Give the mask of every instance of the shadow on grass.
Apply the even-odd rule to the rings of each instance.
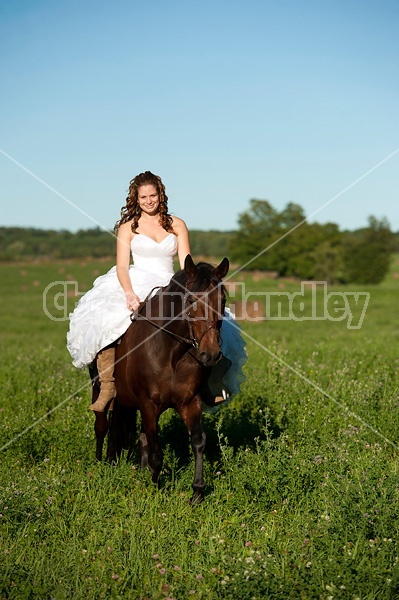
[[[242,448],[256,449],[256,439],[264,439],[267,434],[273,438],[279,437],[282,431],[275,418],[269,409],[265,412],[264,408],[267,404],[265,397],[247,398],[241,396],[234,400],[228,405],[215,412],[205,411],[203,415],[203,427],[207,438],[205,453],[206,459],[213,465],[221,460],[220,440],[229,445],[235,452]],[[177,414],[173,413],[160,428],[160,440],[163,448],[170,448],[174,455],[178,468],[185,466],[190,462],[192,456],[187,429]]]

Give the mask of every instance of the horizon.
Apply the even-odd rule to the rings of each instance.
[[[74,230],[61,228],[47,228],[32,226],[6,225],[0,225],[0,229],[24,229],[26,230],[31,229],[37,231],[46,231],[60,233],[68,233],[75,234],[82,232],[97,230],[107,233],[113,234],[113,228],[105,229],[97,225],[95,226]],[[229,233],[234,234],[240,232],[239,228],[235,229],[223,230],[211,228],[212,229],[201,229],[191,228],[188,234],[199,233],[211,233],[224,234]],[[337,223],[339,231],[343,233],[357,232],[367,228],[369,225],[355,229],[341,229]],[[399,234],[399,229],[395,231],[396,230],[391,229],[391,233],[395,235]],[[314,224],[325,225],[326,223],[322,224],[314,220],[312,223],[307,223],[310,225]],[[330,222],[328,223],[335,224]]]

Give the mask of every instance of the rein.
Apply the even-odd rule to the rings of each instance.
[[[199,345],[195,337],[187,337],[181,336],[167,329],[163,326],[158,324],[150,319],[144,315],[137,313],[136,317],[132,316],[132,321],[140,318],[146,321],[151,324],[158,329],[165,332],[179,341],[186,343],[192,346],[197,350],[198,350]]]

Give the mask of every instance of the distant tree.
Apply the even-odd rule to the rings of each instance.
[[[342,278],[343,256],[342,243],[335,243],[330,240],[325,240],[318,244],[310,254],[313,268],[313,279],[317,281],[324,281],[333,284],[339,282]]]
[[[295,229],[287,238],[288,244],[286,257],[287,263],[287,275],[294,276],[303,279],[324,281],[331,283],[337,280],[341,264],[340,258],[342,253],[341,245],[342,235],[337,225],[329,223],[324,225],[316,223],[311,224],[307,223],[303,223],[300,228]]]
[[[208,231],[190,230],[190,243],[192,255],[199,257],[205,257],[212,259],[222,258],[228,255],[229,251],[229,243],[235,232],[224,231],[224,232],[214,230]]]
[[[342,235],[337,225],[330,223],[324,225],[307,223],[303,208],[298,204],[290,203],[280,212],[276,211],[268,201],[256,200],[251,200],[250,209],[239,217],[239,230],[236,234],[231,246],[231,254],[232,258],[244,265],[248,263],[247,269],[259,269],[275,271],[281,276],[292,276],[308,280],[321,278],[329,282],[337,279],[337,273],[341,265],[341,255],[340,244]],[[323,255],[328,261],[328,267],[322,268]]]
[[[391,258],[394,248],[394,237],[390,229],[389,223],[385,218],[379,221],[375,216],[369,216],[369,227],[350,233],[346,234],[344,241],[344,268],[343,277],[344,281],[365,284],[371,283],[372,284],[379,283],[383,280],[389,269]]]
[[[285,230],[290,231],[297,227],[306,222],[306,216],[303,208],[299,205],[295,203],[288,203],[282,212],[278,214],[278,222],[281,229]]]
[[[253,269],[274,270],[277,260],[273,252],[273,257],[269,250],[279,238],[280,228],[278,221],[278,212],[273,208],[269,202],[264,200],[252,199],[250,202],[250,209],[240,215],[238,221],[239,225],[239,229],[231,241],[230,250],[230,255],[232,259],[244,264],[251,260],[248,268]]]

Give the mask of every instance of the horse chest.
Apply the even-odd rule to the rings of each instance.
[[[163,402],[168,401],[183,401],[192,398],[197,392],[201,378],[201,369],[185,368],[181,366],[174,367],[170,366],[161,370],[156,377],[149,378],[147,383],[148,387],[148,395],[155,400]]]
[[[193,389],[198,386],[201,378],[201,371],[195,370],[188,371],[176,369],[175,371],[170,371],[169,383],[171,388],[188,388],[188,387]]]

